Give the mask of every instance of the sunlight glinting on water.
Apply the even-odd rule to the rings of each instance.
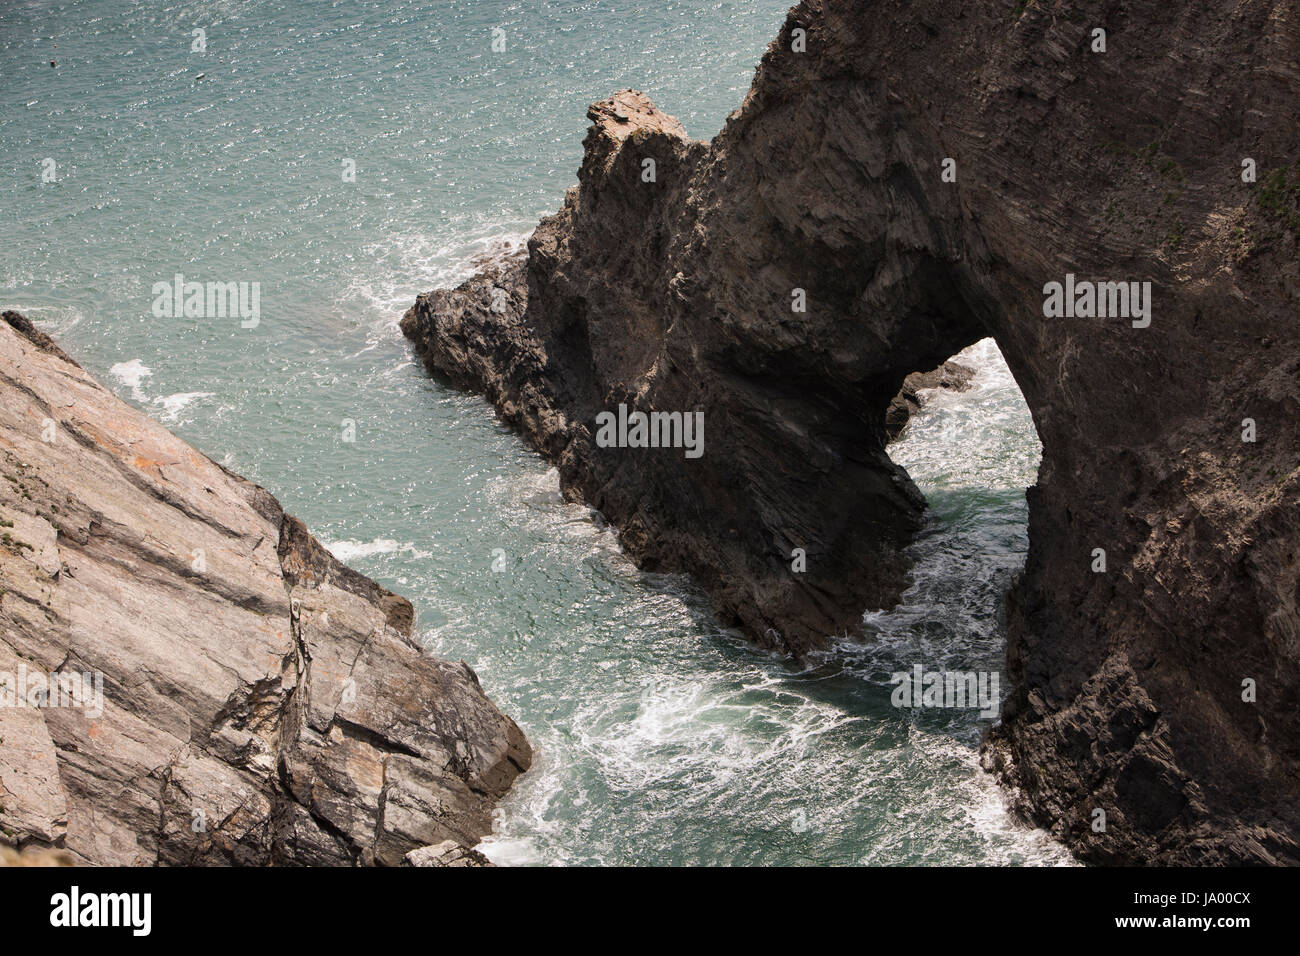
[[[0,201],[12,225],[0,253],[0,300],[34,319],[109,387],[227,466],[263,484],[352,566],[412,598],[419,634],[433,652],[472,663],[491,697],[526,730],[538,758],[503,804],[485,851],[500,863],[1061,863],[1068,857],[1043,835],[1012,823],[996,783],[978,769],[976,749],[985,722],[970,712],[908,713],[890,705],[889,672],[910,667],[1001,668],[1001,596],[1024,556],[1024,495],[1038,462],[1031,423],[993,348],[977,345],[968,357],[982,370],[972,393],[939,396],[894,449],[932,501],[935,525],[915,546],[917,577],[903,607],[866,615],[871,647],[842,647],[807,670],[763,654],[718,626],[688,581],[639,573],[588,510],[562,501],[555,473],[498,424],[486,404],[429,381],[396,328],[416,294],[464,279],[474,258],[500,240],[521,245],[540,215],[558,208],[577,174],[587,103],[629,86],[647,90],[695,136],[710,136],[742,99],[759,56],[783,19],[787,3],[398,1],[383,6],[274,0],[259,5],[178,3],[160,10],[126,0],[74,6],[55,27],[15,3],[0,22],[0,52],[45,60],[57,41],[59,68],[6,77],[0,124],[13,174],[0,181]],[[262,323],[154,316],[150,287],[179,273],[196,280],[260,282]],[[208,53],[191,56],[188,35],[195,21],[207,24]],[[486,53],[490,28],[507,27],[508,54]],[[41,158],[57,159],[58,182],[40,182]],[[355,184],[340,177],[345,159],[356,162]]]

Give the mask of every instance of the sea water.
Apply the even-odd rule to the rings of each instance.
[[[891,675],[914,666],[992,672],[1003,668],[1002,596],[1026,553],[1024,486],[1033,484],[1039,453],[1031,419],[995,347],[983,342],[961,357],[980,370],[969,393],[939,393],[892,450],[931,500],[932,524],[914,546],[915,580],[901,607],[865,616],[869,646],[841,646],[805,668],[761,653],[716,623],[689,580],[638,573],[596,514],[561,500],[556,474],[497,422],[487,404],[429,381],[396,326],[417,293],[464,279],[474,256],[503,243],[519,245],[576,180],[587,104],[628,86],[644,90],[697,137],[711,137],[742,99],[760,55],[785,18],[785,0],[563,0],[165,0],[7,1],[0,12],[0,202],[6,233],[0,248],[0,307],[23,310],[107,385],[225,465],[265,485],[342,559],[414,601],[419,637],[434,654],[468,660],[502,709],[516,718],[536,748],[535,764],[503,802],[484,850],[500,864],[1066,863],[1060,847],[1009,818],[999,785],[977,767],[977,743],[989,722],[972,709],[916,710],[891,706]],[[200,283],[258,283],[260,320],[156,314],[154,286],[178,275]]]

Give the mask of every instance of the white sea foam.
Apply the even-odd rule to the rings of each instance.
[[[153,399],[153,404],[162,406],[161,419],[166,422],[172,423],[178,420],[182,411],[190,404],[199,399],[210,397],[215,393],[207,392],[187,392],[185,393],[178,393]]]
[[[373,325],[367,337],[367,350],[380,342],[400,336],[397,326],[403,313],[412,306],[418,294],[439,288],[452,288],[466,280],[487,263],[524,249],[532,228],[484,223],[473,238],[465,239],[463,230],[450,229],[433,236],[425,234],[394,234],[364,246],[361,268],[347,282],[338,298],[339,307],[349,313],[358,310],[372,317]]]
[[[360,558],[399,553],[407,553],[416,558],[426,558],[430,556],[430,552],[420,550],[413,543],[407,542],[403,543],[390,538],[377,538],[367,542],[352,540],[346,540],[335,542],[321,542],[340,561],[346,563]]]
[[[109,369],[110,373],[124,385],[130,388],[133,399],[139,402],[147,401],[147,397],[141,387],[144,379],[152,375],[152,371],[139,358],[115,364]]]

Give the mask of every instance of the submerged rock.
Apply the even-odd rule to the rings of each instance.
[[[78,864],[399,864],[410,850],[444,841],[468,848],[489,831],[492,806],[530,762],[532,751],[518,727],[488,700],[469,666],[433,659],[413,640],[410,602],[338,562],[266,490],[224,469],[104,389],[16,312],[5,312],[0,333],[0,693],[0,842],[26,849],[57,846]]]
[[[645,569],[692,572],[723,615],[766,644],[800,654],[858,626],[864,609],[893,606],[907,580],[906,546],[921,523],[924,499],[886,453],[889,405],[907,379],[991,334],[1025,395],[1044,449],[1037,485],[1028,492],[1030,554],[1009,603],[1008,674],[1013,688],[985,757],[1013,786],[1020,809],[1093,861],[1181,863],[1300,862],[1300,332],[1297,328],[1300,112],[1300,13],[1294,0],[1180,5],[1157,2],[1037,4],[806,0],[791,10],[742,105],[711,143],[692,141],[643,94],[628,90],[592,107],[579,184],[536,230],[525,256],[496,265],[458,287],[421,295],[401,324],[432,371],[485,395],[559,470],[565,491],[601,510]],[[706,453],[692,461],[673,448],[599,447],[594,418],[622,403],[646,411],[704,411]]]

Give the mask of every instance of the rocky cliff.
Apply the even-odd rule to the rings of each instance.
[[[519,729],[488,700],[468,665],[432,659],[412,640],[412,605],[335,560],[266,490],[230,473],[109,393],[20,315],[7,311],[0,325],[0,765],[0,843],[26,848],[59,847],[72,862],[100,864],[378,864],[454,862],[480,858],[468,851],[489,829],[492,806],[530,762],[530,748]]]
[[[500,261],[455,290],[423,294],[402,322],[430,369],[484,395],[558,467],[566,489],[604,512],[643,567],[692,572],[721,612],[765,644],[800,653],[858,625],[863,609],[894,604],[907,577],[903,549],[925,508],[921,494],[886,454],[888,408],[908,374],[932,369],[970,342],[993,335],[1022,388],[1044,447],[1039,479],[1030,492],[1030,556],[1009,602],[1008,699],[985,758],[1012,786],[1022,812],[1095,862],[1300,863],[1300,505],[1300,336],[1296,321],[1300,211],[1300,11],[1295,0],[1171,3],[1154,0],[978,0],[808,0],[791,9],[743,104],[712,143],[693,141],[645,96],[628,90],[592,107],[579,183],[531,238],[526,257]],[[617,408],[704,414],[704,454],[600,443],[597,416]]]

